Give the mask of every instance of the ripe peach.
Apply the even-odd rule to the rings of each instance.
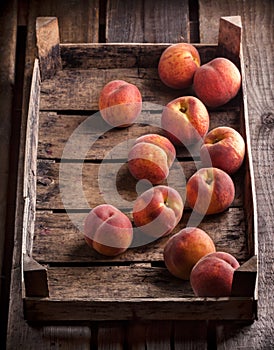
[[[234,270],[240,266],[238,262],[235,257],[228,253],[224,252],[216,252],[207,255],[200,259],[197,263],[193,268],[190,277],[190,282],[193,290],[196,296],[203,297],[226,297],[231,295],[232,286]]]
[[[161,126],[173,144],[178,145],[182,144],[186,146],[196,143],[202,140],[202,139],[208,131],[209,125],[209,114],[204,104],[197,98],[193,96],[183,96],[170,101],[163,110],[161,120]]]
[[[196,227],[188,227],[183,229],[176,234],[172,236],[169,239],[164,249],[164,259],[166,266],[170,273],[176,277],[187,280],[190,278],[190,274],[193,267],[198,261],[202,257],[209,253],[215,252],[215,247],[214,243],[209,235],[204,231]]]
[[[201,147],[200,152],[200,156],[202,163],[204,167],[211,166],[219,168],[223,170],[229,174],[235,173],[240,167],[243,161],[245,153],[245,142],[241,134],[234,129],[230,127],[225,126],[221,126],[213,129],[207,134],[204,140],[204,143]]]
[[[229,101],[236,96],[240,88],[241,84],[241,75],[239,70],[235,64],[229,60],[223,57],[218,57],[205,64],[201,65],[196,71],[194,75],[193,84],[193,88],[197,96],[206,106],[211,107],[217,107],[223,105]]]
[[[182,217],[184,205],[180,194],[174,189],[168,186],[158,185],[147,190],[140,195],[136,200],[133,207],[133,218],[135,225],[141,229],[145,233],[156,238],[167,235],[174,229]]]
[[[170,46],[165,49],[162,54],[159,61],[158,68],[158,73],[160,78],[163,83],[169,87],[176,89],[181,89],[189,87],[192,83],[194,74],[196,70],[200,65],[200,57],[199,53],[196,48],[192,45],[188,43],[178,43]]]
[[[115,256],[122,253],[127,250],[131,243],[133,238],[133,230],[131,222],[125,214],[115,207],[109,204],[102,204],[93,208],[87,216],[84,223],[84,237],[89,246],[90,246],[101,254],[108,256]]]
[[[148,134],[137,138],[128,155],[128,167],[131,174],[137,179],[146,179],[153,184],[158,184],[167,178],[169,173],[169,169],[174,161],[176,153],[176,151],[173,145],[166,137],[156,134]]]
[[[101,115],[105,121],[109,124],[114,127],[126,127],[134,123],[140,114],[142,109],[142,98],[141,94],[139,90],[135,85],[122,80],[113,80],[106,84],[103,88],[100,93],[99,100],[99,108]]]
[[[187,182],[186,187],[186,198],[190,207],[198,213],[203,215],[219,213],[227,209],[231,204],[234,199],[235,193],[235,189],[233,181],[229,175],[221,169],[212,167],[208,168],[201,168],[192,175]]]

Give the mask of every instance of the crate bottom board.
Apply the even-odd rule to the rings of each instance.
[[[196,320],[218,319],[231,320],[235,319],[250,320],[254,319],[254,299],[249,297],[213,298],[198,298],[194,296],[189,282],[180,280],[170,276],[166,268],[146,266],[136,264],[127,266],[62,267],[48,267],[49,298],[25,297],[24,302],[26,320],[32,321],[61,321],[66,320],[70,321],[107,320],[161,319]]]

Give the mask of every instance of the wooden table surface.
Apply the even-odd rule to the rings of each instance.
[[[221,0],[217,2],[212,0],[179,1],[175,0],[164,1],[74,0],[28,0],[8,0],[1,3],[0,20],[0,112],[0,155],[1,159],[0,218],[1,320],[1,349],[19,349],[164,349],[274,349],[274,255],[274,184],[273,177],[274,103],[273,90],[274,56],[273,51],[274,35],[274,0]],[[247,84],[247,96],[258,212],[259,238],[258,319],[251,324],[220,322],[208,323],[207,328],[196,322],[157,321],[153,322],[103,322],[84,324],[54,324],[30,325],[24,320],[21,293],[21,273],[20,266],[22,239],[21,233],[22,189],[24,141],[30,82],[33,60],[35,56],[35,17],[40,16],[57,16],[59,21],[61,42],[171,42],[186,41],[194,43],[216,43],[220,16],[241,15],[243,27],[243,47]]]

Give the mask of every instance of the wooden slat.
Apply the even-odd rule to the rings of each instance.
[[[87,111],[98,110],[98,101],[100,92],[104,85],[108,82],[115,79],[122,79],[134,84],[140,89],[144,101],[163,106],[173,99],[182,95],[194,94],[191,89],[179,90],[174,90],[170,89],[161,82],[158,75],[157,65],[150,65],[143,67],[136,64],[136,56],[133,51],[125,58],[134,62],[128,65],[131,67],[118,67],[114,63],[114,68],[107,69],[103,66],[99,69],[94,68],[77,70],[73,68],[64,70],[60,72],[53,78],[43,82],[41,90],[41,110],[82,110]],[[225,106],[226,109],[237,106],[239,106],[239,98],[235,98]],[[207,51],[204,52],[204,56],[212,58],[214,49],[209,47]],[[106,59],[106,65],[108,68],[109,60],[114,60],[116,56]],[[147,49],[147,55],[152,55],[149,51],[150,46],[142,47]]]
[[[58,72],[54,78],[44,81],[41,86],[41,110],[77,110],[90,111],[98,110],[98,102],[100,92],[106,83],[115,79],[120,79],[136,85],[140,90],[144,101],[153,103],[158,105],[163,106],[173,99],[180,96],[182,92],[171,90],[162,83],[158,77],[157,68],[121,68],[117,69],[112,69],[108,70],[104,69],[77,70],[65,70]]]
[[[33,251],[33,258],[42,263],[64,263],[66,264],[84,262],[112,262],[116,261],[137,262],[145,261],[149,262],[154,261],[163,261],[163,249],[170,236],[163,238],[141,247],[131,248],[121,255],[113,258],[104,257],[98,254],[94,251],[85,243],[82,232],[79,230],[83,225],[87,213],[72,213],[68,214],[64,213],[40,212],[38,210],[37,215]],[[236,208],[232,208],[222,214],[204,218],[199,227],[207,232],[214,241],[217,250],[222,251],[226,251],[234,255],[240,261],[244,261],[249,257],[246,245],[244,214],[242,209]],[[190,216],[190,212],[185,212],[181,221],[174,231],[174,233],[187,226]],[[222,230],[215,229],[222,223]]]
[[[139,267],[137,264],[132,266],[107,266],[85,267],[68,267],[48,268],[48,272],[50,295],[51,300],[66,300],[70,301],[83,299],[100,301],[109,300],[128,300],[138,298],[166,298],[166,295],[171,300],[179,295],[190,296],[194,296],[189,281],[183,281],[172,277],[166,268],[156,267]]]
[[[148,0],[142,1],[129,1],[109,0],[107,8],[106,37],[106,42],[158,42],[171,43],[183,41],[189,41],[188,10],[188,3],[176,0],[172,0],[168,2],[161,0],[156,2]],[[176,17],[177,21],[169,20]]]
[[[79,69],[102,68],[116,68],[157,67],[161,54],[170,44],[166,43],[103,43],[81,44],[61,43],[60,48],[63,68],[67,69],[75,68]],[[201,60],[204,64],[216,56],[216,45],[207,45],[193,44],[199,52]]]
[[[24,161],[24,181],[23,188],[24,208],[23,225],[22,230],[23,234],[22,251],[25,254],[29,254],[31,250],[35,217],[36,203],[36,191],[37,179],[36,179],[37,163],[38,130],[39,120],[39,104],[40,82],[40,75],[38,63],[38,60],[35,60],[33,71],[33,74],[31,86],[27,125],[26,130],[25,158]]]
[[[136,187],[137,181],[129,172],[126,161],[118,163],[114,162],[113,163],[105,162],[101,164],[96,163],[70,162],[57,163],[45,161],[40,161],[38,165],[37,176],[37,209],[46,209],[87,210],[103,203],[108,203],[123,209],[127,209],[132,206],[133,202],[137,197]],[[188,161],[174,162],[170,170],[168,178],[162,183],[175,188],[181,195],[185,199],[185,183],[194,172],[200,168],[200,162]],[[242,172],[240,171],[232,176],[235,186],[235,197],[232,206],[241,206],[243,202]]]
[[[77,135],[79,135],[79,142],[83,143],[83,139],[90,139],[95,141],[90,147],[86,155],[86,160],[104,159],[104,158],[112,148],[127,139],[132,140],[147,133],[156,133],[164,135],[164,131],[160,127],[161,113],[145,111],[144,110],[134,125],[129,128],[123,129],[116,131],[112,130],[105,133],[104,131],[110,129],[105,123],[103,123],[98,113],[93,116],[97,119],[97,123],[91,120],[88,123],[88,118],[92,119],[93,113],[91,116],[77,115],[70,115],[58,114],[55,112],[40,112],[39,140],[38,149],[38,157],[49,159],[64,159],[65,155],[63,154],[65,146],[72,133],[77,131]],[[227,125],[234,128],[239,131],[239,111],[235,110],[214,112],[210,112],[210,129],[222,125]],[[188,150],[184,148],[177,148],[177,157],[189,157],[191,152],[191,157],[199,157],[199,148],[197,144],[197,147],[192,147]],[[147,124],[141,126],[139,123]],[[77,145],[75,147],[77,152]]]
[[[27,319],[33,322],[38,321],[65,321],[76,320],[81,321],[94,320],[98,321],[105,320],[131,320],[134,318],[141,320],[206,320],[210,319],[235,320],[250,320],[254,317],[253,308],[253,298],[217,298],[219,299],[209,298],[206,300],[202,298],[175,298],[167,297],[165,292],[162,298],[151,297],[128,299],[120,299],[111,297],[110,299],[100,299],[98,290],[96,290],[97,299],[90,300],[75,298],[71,300],[74,295],[73,289],[81,280],[80,291],[86,280],[84,275],[79,278],[79,271],[75,271],[77,274],[68,287],[70,291],[70,298],[65,300],[29,298],[25,299],[26,315]],[[138,280],[138,286],[143,284],[144,289],[149,285],[144,285],[143,280]],[[64,289],[65,294],[69,294],[67,288]],[[166,285],[164,285],[162,290],[166,290]],[[62,279],[67,280],[65,274]],[[179,290],[183,291],[182,284]],[[84,290],[88,293],[88,288]],[[144,279],[144,275],[140,277]]]

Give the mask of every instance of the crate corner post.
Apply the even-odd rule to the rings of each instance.
[[[58,21],[57,17],[36,17],[36,38],[37,52],[39,60],[39,64],[41,73],[41,79],[44,80],[53,76],[58,71],[62,68],[62,64],[60,52],[60,39]]]

